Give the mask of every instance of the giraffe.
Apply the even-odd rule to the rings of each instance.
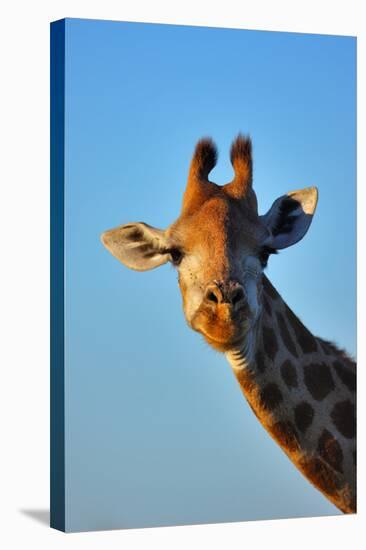
[[[265,215],[259,215],[256,195],[253,188],[252,146],[250,137],[239,134],[231,145],[231,161],[235,175],[230,183],[220,186],[209,180],[209,174],[217,162],[217,148],[211,138],[202,138],[196,145],[190,167],[180,215],[165,231],[140,222],[126,224],[104,232],[101,239],[106,248],[127,267],[139,271],[146,271],[171,261],[177,270],[185,317],[189,326],[201,334],[212,347],[225,355],[250,407],[264,428],[308,480],[344,513],[356,513],[356,433],[355,410],[356,375],[354,360],[334,344],[313,335],[287,305],[264,273],[270,256],[302,239],[309,228],[317,205],[318,193],[315,187],[292,191],[278,198]]]

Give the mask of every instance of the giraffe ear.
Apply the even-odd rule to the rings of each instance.
[[[125,265],[131,269],[139,271],[144,271],[153,269],[169,261],[171,256],[166,250],[166,245],[165,232],[141,222],[123,225],[105,232],[101,236],[101,240],[104,245],[109,251],[114,256]]]
[[[290,192],[276,200],[270,209],[261,219],[269,231],[269,235],[263,244],[274,249],[282,249],[290,246],[301,240],[304,236],[309,228],[316,208],[318,197],[318,192],[316,187],[310,187],[299,190]]]

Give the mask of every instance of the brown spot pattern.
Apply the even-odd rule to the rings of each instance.
[[[263,344],[264,350],[267,356],[273,361],[275,357],[278,350],[278,343],[274,332],[271,328],[267,327],[263,327]]]
[[[347,352],[339,348],[333,343],[329,341],[323,340],[318,338],[317,339],[326,355],[334,356],[335,360],[337,357],[343,365],[351,368],[351,370],[356,368],[356,363],[347,353]]]
[[[290,360],[286,360],[282,365],[280,369],[281,375],[284,381],[288,388],[296,388],[298,385],[298,380],[297,373],[296,369]]]
[[[282,393],[278,387],[275,383],[269,383],[260,391],[260,398],[261,406],[265,409],[271,411],[280,404],[283,399]]]
[[[319,439],[318,446],[318,451],[320,455],[328,464],[341,473],[343,472],[343,453],[338,441],[335,438],[328,430],[324,429]]]
[[[298,358],[298,352],[297,354],[296,348],[290,334],[283,316],[280,312],[277,312],[276,317],[277,315],[277,320],[279,327],[281,335],[281,337],[286,347],[294,357]]]
[[[280,421],[271,426],[270,430],[273,436],[277,441],[280,445],[290,452],[296,452],[299,448],[299,443],[297,433],[295,428],[290,421]]]
[[[300,465],[307,478],[317,487],[325,493],[331,496],[335,495],[339,487],[339,482],[337,474],[325,463],[321,459],[315,458],[310,459],[306,459],[300,462]]]
[[[264,372],[266,368],[265,359],[263,354],[261,350],[257,350],[255,357],[255,360],[256,366],[259,372],[262,373]]]
[[[326,364],[320,363],[322,364],[310,364],[304,368],[304,380],[307,387],[309,391],[314,399],[319,401],[325,398],[330,392],[334,390],[335,386],[331,373],[330,369]]]
[[[297,427],[303,434],[311,424],[313,420],[314,414],[314,410],[310,404],[304,401],[296,406],[294,411],[295,417],[295,423]]]
[[[333,422],[339,433],[345,437],[350,439],[355,437],[356,433],[355,406],[349,400],[345,400],[335,404],[331,413],[331,417]]]
[[[339,378],[347,388],[353,392],[357,391],[356,390],[356,374],[352,367],[347,367],[340,362],[336,361],[332,364]]]
[[[312,334],[308,330],[301,322],[291,310],[287,306],[286,313],[288,318],[295,333],[297,341],[301,348],[304,353],[309,353],[317,351],[317,346],[316,341]]]

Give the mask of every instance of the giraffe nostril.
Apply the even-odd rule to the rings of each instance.
[[[244,294],[243,289],[239,288],[233,291],[231,299],[232,305],[234,305],[234,306],[240,302],[244,299]]]
[[[211,291],[209,291],[206,296],[207,300],[216,303],[218,303],[218,299],[215,293]]]
[[[238,284],[234,287],[234,285],[226,284],[216,285],[211,285],[207,290],[205,296],[205,301],[212,306],[215,306],[221,304],[230,304],[233,308],[237,308],[244,302],[245,294],[243,288]]]

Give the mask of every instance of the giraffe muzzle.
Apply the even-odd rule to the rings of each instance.
[[[245,308],[246,300],[244,289],[239,283],[233,281],[225,282],[216,282],[216,281],[207,287],[204,298],[204,303],[213,308],[216,308],[223,304],[231,306],[232,310],[235,311]]]

